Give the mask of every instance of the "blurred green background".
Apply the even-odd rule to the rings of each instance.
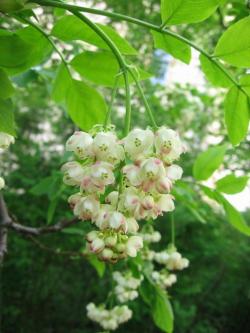
[[[249,240],[229,225],[222,212],[202,201],[197,189],[192,185],[192,191],[185,190],[191,201],[192,209],[180,201],[176,201],[176,244],[181,253],[190,260],[190,267],[178,275],[178,283],[169,290],[175,314],[175,333],[248,333],[250,325],[250,255]],[[104,301],[111,283],[109,269],[100,280],[94,267],[84,257],[76,258],[64,255],[63,251],[80,251],[84,245],[83,235],[65,232],[41,236],[38,241],[9,232],[8,251],[2,270],[2,333],[85,333],[100,332],[99,327],[86,318],[85,306],[91,301],[100,302]],[[55,105],[50,99],[52,74],[46,66],[35,68],[15,78],[18,92],[15,97],[16,107],[15,111],[18,128],[18,137],[15,144],[3,156],[1,163],[8,187],[4,194],[10,212],[20,223],[35,227],[58,221],[63,218],[72,216],[66,201],[70,191],[62,185],[60,168],[65,158],[63,147],[67,137],[76,129],[62,107]],[[140,53],[138,64],[155,75],[155,79],[142,83],[158,123],[178,130],[189,148],[180,163],[184,170],[184,177],[190,179],[195,158],[209,143],[209,137],[219,138],[220,142],[226,140],[223,122],[222,102],[223,90],[213,88],[207,84],[201,89],[190,84],[168,84],[168,69],[172,60],[161,52],[153,52],[152,38],[144,29],[123,23],[127,38]],[[245,1],[227,1],[214,15],[203,23],[178,27],[177,31],[208,50],[212,50],[218,39],[229,23],[240,19],[248,14]],[[159,1],[127,0],[91,1],[92,6],[104,3],[107,9],[133,16],[155,23],[159,22]],[[131,303],[134,314],[133,319],[119,328],[118,332],[149,333],[160,332],[152,322],[149,312],[141,300]],[[250,142],[246,141],[226,155],[225,168],[232,171],[239,170],[246,174],[249,169],[249,154]],[[141,103],[133,87],[132,125],[146,127],[148,123]],[[156,222],[155,228],[164,234],[159,248],[164,248],[170,240],[169,217],[165,216]],[[119,91],[112,118],[118,129],[122,129],[123,124],[120,111],[124,104],[122,91]],[[52,12],[46,9],[46,15],[41,15],[45,28],[51,20]],[[249,222],[250,212],[244,211],[245,218]],[[219,129],[211,128],[211,124],[216,121]],[[102,91],[109,99],[110,89]],[[109,21],[118,30],[117,22]]]

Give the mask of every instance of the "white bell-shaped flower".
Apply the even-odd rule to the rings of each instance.
[[[138,231],[139,227],[139,226],[135,218],[131,217],[126,219],[126,223],[127,233],[136,233]]]
[[[165,169],[163,164],[161,160],[160,159],[151,157],[143,161],[143,162],[141,165],[141,175],[142,179],[146,181],[151,180],[156,180],[166,175]]]
[[[137,186],[141,185],[142,181],[140,175],[140,167],[137,166],[133,164],[132,165],[128,165],[124,166],[123,171],[124,177],[125,175],[125,179],[129,184],[129,185],[133,186]]]
[[[156,204],[157,205],[157,209],[162,213],[163,212],[169,212],[173,211],[175,207],[174,205],[173,196],[169,194],[162,194],[158,200]]]
[[[82,197],[76,204],[73,211],[76,216],[83,220],[89,220],[94,221],[99,210],[100,206],[100,204],[98,200],[93,196],[88,196],[86,197]]]
[[[155,134],[155,141],[156,153],[160,155],[163,160],[168,164],[171,164],[174,160],[178,159],[183,152],[184,150],[183,145],[179,137],[178,133],[171,129],[169,129],[165,127],[161,127]]]
[[[80,185],[86,173],[86,168],[85,168],[79,163],[75,161],[71,161],[73,162],[68,162],[63,165],[61,169],[64,174],[63,180],[65,184],[74,186],[75,185]]]
[[[66,150],[74,152],[80,159],[82,159],[93,156],[92,147],[93,138],[87,133],[81,131],[77,131],[67,140],[66,145]]]
[[[3,149],[7,149],[10,145],[10,144],[15,142],[15,138],[11,135],[4,132],[0,132],[0,148]]]
[[[91,170],[90,174],[91,180],[95,185],[104,186],[114,183],[115,179],[113,172],[113,166],[109,163],[97,161],[91,168]]]
[[[116,164],[125,159],[123,146],[122,148],[121,143],[120,145],[116,136],[113,132],[98,132],[93,141],[93,150],[96,156],[96,159],[101,161],[105,161],[114,164]]]
[[[126,224],[125,226],[126,220],[123,214],[117,211],[110,213],[108,218],[109,220],[109,225],[111,229],[116,229],[114,230],[122,229],[126,228]]]
[[[152,150],[154,139],[154,135],[152,131],[148,129],[146,130],[138,129],[134,129],[123,139],[125,151],[126,151],[132,160],[138,160],[148,155]]]
[[[170,180],[175,181],[181,179],[183,173],[183,169],[179,166],[174,164],[173,165],[166,167],[166,175]]]
[[[131,257],[136,257],[137,253],[143,246],[143,241],[142,237],[138,236],[130,236],[128,240],[126,246],[126,250],[127,254]]]
[[[82,195],[79,191],[78,193],[76,193],[72,195],[68,198],[68,202],[71,208],[74,208],[75,206],[79,201],[82,197]]]

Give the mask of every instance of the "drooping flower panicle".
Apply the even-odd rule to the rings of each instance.
[[[70,196],[69,203],[74,213],[80,220],[89,221],[95,225],[96,229],[87,235],[88,244],[87,249],[91,252],[96,253],[99,259],[111,262],[115,262],[120,259],[128,256],[135,257],[137,253],[143,246],[143,239],[138,233],[139,227],[138,220],[144,220],[155,219],[164,213],[174,210],[174,197],[169,193],[175,181],[181,178],[183,169],[172,163],[179,158],[184,149],[177,132],[162,126],[154,133],[149,129],[134,129],[122,140],[118,139],[113,127],[105,130],[100,127],[98,131],[94,129],[88,133],[77,131],[69,138],[66,144],[66,150],[74,152],[77,160],[68,162],[62,167],[65,184],[79,188],[78,192]]]

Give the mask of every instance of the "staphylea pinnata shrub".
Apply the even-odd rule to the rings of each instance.
[[[3,132],[0,132],[0,153],[5,150],[9,148],[10,144],[14,143],[15,141],[14,137],[13,136]],[[5,184],[5,182],[4,178],[0,176],[0,190],[4,188]]]

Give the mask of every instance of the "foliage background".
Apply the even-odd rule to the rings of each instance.
[[[106,291],[110,286],[109,270],[107,268],[104,278],[100,279],[92,265],[83,258],[78,259],[63,255],[57,250],[70,251],[79,251],[83,246],[83,237],[78,234],[64,233],[42,236],[39,245],[33,241],[10,232],[8,242],[8,253],[2,271],[2,333],[87,333],[98,331],[98,327],[86,318],[85,307],[90,301],[102,302],[106,296]],[[199,198],[197,192],[197,197],[192,197],[192,201],[202,218],[191,213],[190,209],[177,200],[177,207],[175,215],[177,247],[191,262],[190,268],[179,275],[178,282],[170,291],[175,314],[175,333],[247,333],[250,326],[250,288],[249,284],[250,264],[250,252],[248,239],[230,226],[219,209],[213,209]],[[44,65],[43,69],[39,66],[15,78],[18,89],[15,112],[18,125],[18,139],[1,161],[1,169],[5,170],[8,187],[5,196],[11,214],[25,225],[40,226],[49,220],[57,221],[61,218],[72,216],[66,204],[68,190],[61,186],[60,167],[64,160],[63,145],[66,139],[75,129],[71,121],[67,116],[63,107],[56,106],[50,99],[51,81],[47,79],[51,74]],[[181,85],[171,86],[146,80],[144,88],[158,122],[177,129],[185,139],[189,148],[187,153],[181,161],[185,177],[191,176],[193,163],[198,153],[208,145],[210,135],[225,141],[225,134],[221,102],[224,91],[219,89],[215,90],[208,85],[203,92],[190,85]],[[218,39],[227,25],[225,18],[230,15],[232,21],[236,21],[248,14],[244,1],[230,1],[231,6],[225,5],[205,22],[176,28],[180,33],[208,49],[213,49]],[[166,59],[161,53],[153,52],[151,37],[143,29],[130,25],[126,36],[140,53],[138,61],[141,67],[154,73],[160,83],[166,69]],[[155,23],[159,22],[159,1],[147,1],[105,0],[108,9],[145,19]],[[132,305],[134,316],[133,320],[119,328],[118,332],[158,332],[151,319],[149,312],[140,299]],[[249,140],[227,155],[224,167],[230,170],[242,170],[246,175],[249,168]],[[134,93],[133,98],[132,123],[142,127],[148,124],[140,102]],[[157,220],[156,227],[164,236],[160,246],[164,248],[170,240],[170,231],[168,217]],[[124,102],[119,93],[113,120],[119,129],[123,128],[120,112]],[[36,187],[45,177],[49,177],[50,191],[42,191]],[[216,133],[211,127],[211,122],[217,120],[221,125]],[[43,18],[45,26],[49,24],[53,16],[47,15],[47,21]],[[185,134],[190,130],[196,135],[189,137]],[[246,211],[245,218],[249,222],[250,212]],[[101,1],[93,1],[93,6],[98,5]],[[104,92],[107,97],[110,93],[108,90]],[[117,27],[116,22],[109,23]]]

